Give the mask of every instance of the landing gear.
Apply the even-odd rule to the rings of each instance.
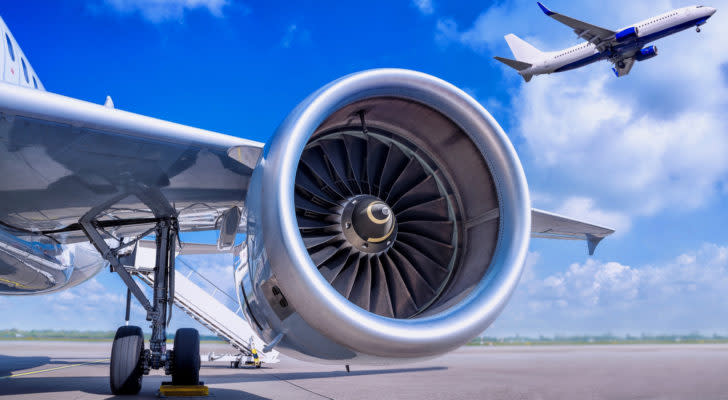
[[[142,384],[142,378],[144,370],[143,365],[144,340],[141,328],[136,326],[122,326],[117,331],[112,346],[112,350],[110,362],[110,385],[112,393],[116,395],[132,395],[136,394],[140,391]]]
[[[696,28],[696,32],[700,33],[701,31],[700,27],[698,25]]]
[[[617,64],[618,68],[621,69],[625,68],[626,64],[622,61],[619,61]]]
[[[129,291],[141,304],[147,313],[146,319],[151,322],[152,333],[149,342],[149,349],[145,350],[141,328],[132,326],[121,327],[117,332],[112,348],[110,379],[111,390],[115,394],[137,394],[141,388],[142,376],[148,374],[151,369],[164,369],[167,375],[172,374],[174,385],[198,385],[200,364],[199,345],[199,334],[195,329],[187,328],[179,329],[175,337],[175,346],[173,350],[166,350],[166,329],[174,297],[174,272],[178,228],[175,209],[169,204],[160,192],[138,191],[135,195],[154,211],[155,217],[143,220],[124,221],[124,220],[112,221],[116,226],[154,223],[155,227],[141,236],[145,236],[154,232],[156,239],[156,255],[154,269],[153,298],[149,300],[118,257],[119,251],[131,243],[122,243],[118,248],[110,248],[103,233],[109,226],[109,221],[99,221],[95,219],[98,215],[102,215],[104,210],[126,196],[116,198],[89,211],[79,222],[87,238],[110,265],[112,271],[117,273],[125,283]]]
[[[200,356],[199,345],[199,335],[197,329],[187,328],[179,328],[175,334],[171,373],[172,373],[172,385],[197,385],[199,382]]]

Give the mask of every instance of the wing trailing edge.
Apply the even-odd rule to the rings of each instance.
[[[593,255],[598,244],[606,237],[615,232],[613,229],[592,224],[538,209],[532,209],[532,219],[531,236],[537,238],[543,238],[567,240],[583,240],[587,241],[589,255]]]

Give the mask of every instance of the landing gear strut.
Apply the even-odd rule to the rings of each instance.
[[[127,243],[115,249],[110,248],[99,231],[102,226],[95,218],[103,209],[102,205],[92,210],[80,220],[81,227],[90,241],[99,252],[110,264],[111,270],[119,275],[127,286],[130,293],[134,295],[147,312],[146,319],[151,322],[152,333],[149,343],[149,349],[144,349],[144,341],[141,328],[134,326],[123,326],[118,329],[112,347],[110,375],[110,384],[113,394],[137,394],[141,388],[142,376],[149,374],[151,369],[164,369],[167,375],[172,375],[173,385],[197,385],[199,381],[200,358],[199,347],[199,334],[195,329],[181,328],[176,333],[174,350],[166,350],[166,330],[168,322],[168,306],[170,310],[174,297],[174,266],[178,229],[175,210],[156,195],[138,196],[155,211],[155,218],[147,221],[155,223],[155,228],[147,234],[154,232],[156,237],[156,258],[154,271],[153,297],[151,303],[118,258],[118,253]],[[125,224],[119,220],[119,225]]]

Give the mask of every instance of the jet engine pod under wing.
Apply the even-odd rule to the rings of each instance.
[[[433,357],[461,346],[488,327],[504,307],[520,277],[529,242],[531,213],[527,184],[518,157],[502,129],[484,108],[461,90],[435,77],[407,70],[381,69],[352,74],[333,82],[308,97],[288,116],[266,147],[253,176],[247,198],[249,267],[242,279],[242,302],[248,317],[263,339],[292,356],[334,362],[375,363]]]

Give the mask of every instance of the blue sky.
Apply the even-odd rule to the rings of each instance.
[[[529,84],[491,58],[495,55],[511,57],[502,35],[513,32],[543,50],[554,50],[577,43],[571,30],[544,16],[533,1],[509,0],[496,3],[423,0],[348,2],[240,2],[229,0],[74,0],[63,2],[27,1],[0,5],[1,14],[48,90],[99,104],[110,94],[117,108],[264,142],[290,110],[313,90],[343,75],[368,68],[397,67],[419,70],[443,78],[466,90],[489,110],[509,134],[525,167],[534,206],[616,227],[619,232],[603,242],[594,257],[587,257],[584,243],[533,240],[526,272],[512,302],[487,333],[497,335],[514,334],[683,332],[728,333],[728,236],[724,227],[728,217],[728,116],[728,51],[723,38],[728,37],[728,1],[712,1],[719,10],[698,35],[693,29],[658,42],[660,57],[636,65],[629,76],[615,79],[606,61],[569,73],[537,77]],[[87,284],[56,295],[27,298],[0,298],[4,327],[33,328],[114,329],[122,320],[124,289],[114,275],[104,272]],[[572,2],[556,0],[547,3],[553,9],[613,30],[691,2],[614,0],[606,9],[601,2]],[[223,256],[212,259],[190,259],[222,284],[231,280],[230,260]],[[178,311],[172,326],[193,324]],[[134,318],[144,326],[138,307]]]

